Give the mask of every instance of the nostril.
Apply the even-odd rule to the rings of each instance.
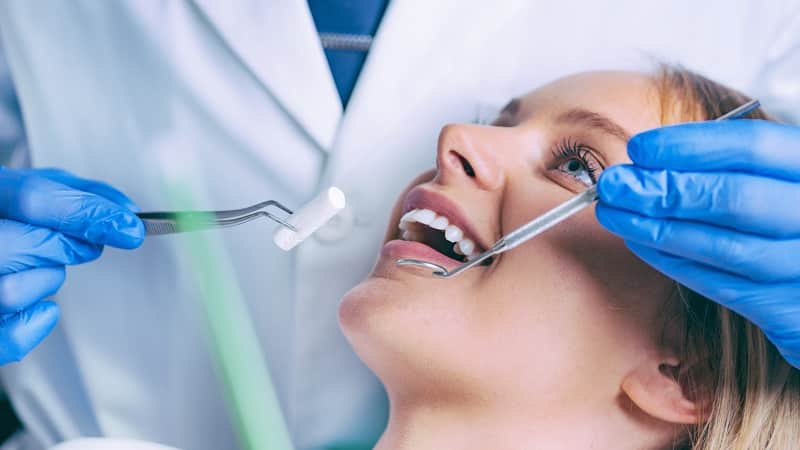
[[[475,173],[473,168],[467,159],[462,156],[457,154],[458,157],[462,165],[462,167],[464,171],[469,177],[473,178],[475,177]]]

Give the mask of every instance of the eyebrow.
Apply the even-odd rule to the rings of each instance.
[[[510,115],[515,116],[519,109],[520,101],[518,98],[514,98],[502,108],[499,114],[505,113]]]
[[[618,138],[626,142],[630,139],[631,134],[618,124],[602,114],[592,111],[580,108],[573,108],[561,114],[556,118],[556,122],[566,122],[585,126],[596,129],[600,131]]]

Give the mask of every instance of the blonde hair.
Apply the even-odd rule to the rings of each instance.
[[[677,285],[675,292],[684,312],[683,363],[675,375],[689,398],[698,402],[707,421],[692,428],[685,439],[675,448],[691,450],[785,450],[800,447],[800,372],[788,364],[759,328],[737,314],[683,286]],[[662,124],[713,119],[751,100],[741,93],[681,67],[662,65],[655,77],[662,113]],[[774,120],[761,109],[749,114],[748,118]]]

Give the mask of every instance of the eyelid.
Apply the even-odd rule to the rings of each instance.
[[[600,166],[602,170],[606,170],[605,169],[608,165],[603,156],[601,152],[590,146],[584,144],[584,148],[586,148],[592,156],[597,162]]]
[[[605,162],[602,159],[598,154],[597,150],[591,147],[583,145],[582,148],[585,149],[585,154],[588,154],[599,166],[600,171],[605,170],[606,166]]]
[[[601,153],[593,147],[582,143],[576,140],[577,145],[587,154],[591,156],[597,163],[600,167],[603,171],[607,165],[603,158]]]

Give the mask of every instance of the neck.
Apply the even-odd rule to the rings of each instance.
[[[471,399],[461,399],[452,401],[392,398],[390,393],[391,410],[388,427],[375,448],[379,450],[404,450],[495,449],[544,448],[577,449],[593,448],[602,449],[654,449],[667,447],[654,442],[652,430],[643,430],[623,414],[604,408],[591,409],[591,405],[582,405],[580,413],[571,413],[565,410],[554,411],[543,408],[537,411],[526,411],[526,407],[512,402],[478,401]]]

